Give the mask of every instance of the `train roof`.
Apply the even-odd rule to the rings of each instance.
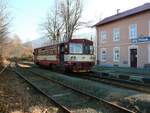
[[[47,47],[57,46],[62,44],[73,43],[82,43],[93,44],[93,41],[86,39],[72,39],[66,42],[59,43],[51,45],[41,47],[37,48],[34,49],[41,49]]]
[[[71,42],[76,43],[88,43],[93,44],[93,41],[86,39],[72,39],[67,42],[64,42],[67,43],[69,42],[70,44]]]

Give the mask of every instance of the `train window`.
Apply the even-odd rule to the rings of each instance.
[[[69,48],[70,53],[79,53],[79,54],[83,53],[83,45],[82,44],[70,43]]]
[[[61,47],[61,52],[64,52],[64,47]]]
[[[93,54],[94,50],[93,46],[91,45],[84,45],[83,49],[83,53],[86,54]]]
[[[90,53],[93,54],[94,52],[94,47],[92,46],[90,46]]]
[[[90,46],[89,45],[85,45],[84,48],[84,54],[89,54],[90,52]]]

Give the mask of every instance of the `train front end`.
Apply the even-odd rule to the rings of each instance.
[[[73,39],[69,41],[66,45],[66,46],[68,49],[68,54],[65,54],[64,57],[64,65],[67,70],[71,70],[73,72],[89,72],[94,65],[95,63],[95,58],[94,51],[93,42],[89,40],[85,39]]]

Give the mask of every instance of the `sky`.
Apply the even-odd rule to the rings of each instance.
[[[44,20],[47,14],[51,7],[53,7],[54,0],[8,0],[9,12],[10,16],[12,19],[10,29],[11,34],[14,34],[19,36],[23,42],[25,42],[40,38],[42,35],[40,27],[40,25]],[[82,21],[89,22],[91,23],[91,25],[96,23],[100,20],[104,19],[105,17],[110,16],[116,14],[116,10],[120,8],[120,12],[136,7],[145,3],[150,2],[150,0],[84,0],[84,10],[82,14]],[[91,31],[93,34],[93,30],[82,29],[76,32],[77,35],[84,34],[89,34]]]

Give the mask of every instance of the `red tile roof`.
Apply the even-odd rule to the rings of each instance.
[[[120,19],[133,15],[146,11],[150,10],[150,3],[147,3],[141,6],[139,6],[137,7],[126,11],[112,16],[106,18],[94,25],[95,27],[99,27],[98,26],[106,24]]]

